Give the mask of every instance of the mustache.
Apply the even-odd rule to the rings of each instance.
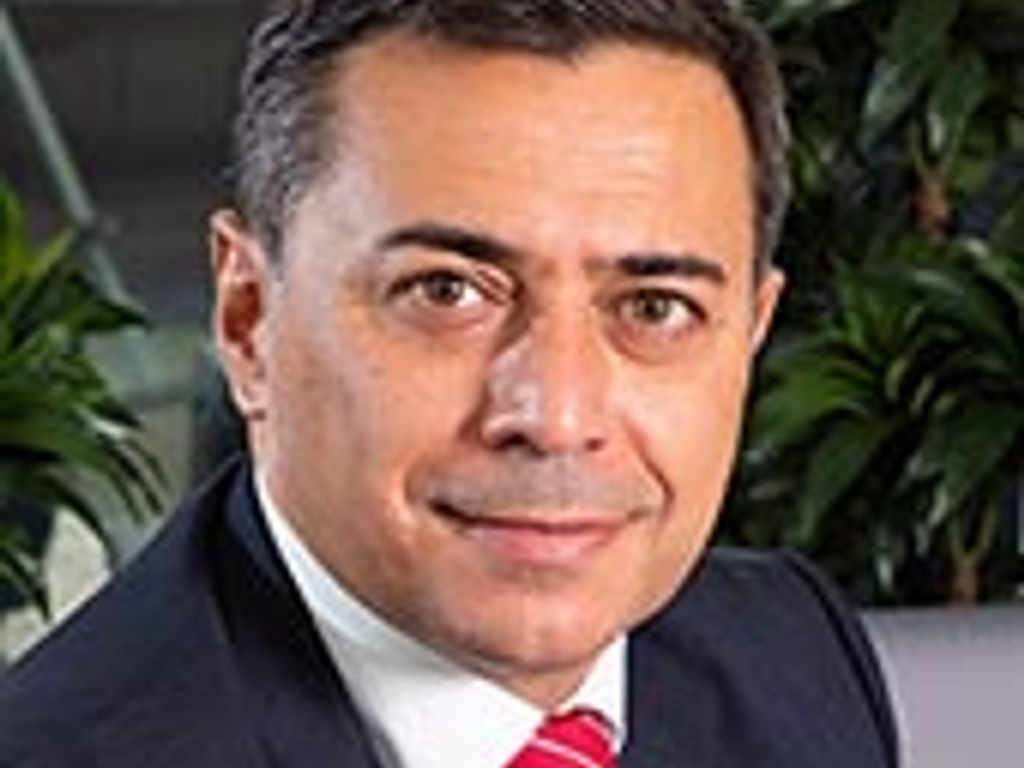
[[[571,454],[537,460],[508,460],[476,465],[461,465],[436,472],[424,479],[419,495],[436,508],[463,516],[496,519],[513,516],[520,517],[543,509],[546,520],[554,510],[583,510],[609,520],[652,511],[664,505],[665,495],[653,478],[633,474],[611,473]]]

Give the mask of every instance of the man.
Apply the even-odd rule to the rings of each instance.
[[[253,37],[237,129],[238,206],[212,219],[216,338],[235,401],[247,424],[251,462],[234,462],[184,505],[160,540],[79,616],[13,673],[0,694],[0,766],[380,766],[384,768],[500,768],[573,751],[555,736],[530,737],[548,714],[587,713],[609,739],[621,767],[871,768],[896,765],[893,730],[883,685],[860,628],[805,564],[791,556],[705,552],[734,457],[752,358],[768,326],[782,280],[769,261],[785,202],[784,136],[777,79],[763,38],[723,3],[712,0],[293,0],[280,5]]]

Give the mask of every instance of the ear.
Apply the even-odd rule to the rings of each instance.
[[[273,267],[258,240],[246,228],[236,212],[225,210],[214,213],[210,220],[209,233],[209,250],[215,285],[215,296],[212,322],[215,341],[222,367],[228,380],[235,404],[247,422],[262,419],[266,409],[266,354],[268,310]]]
[[[759,280],[755,289],[756,293],[755,297],[753,339],[753,347],[755,351],[761,348],[771,326],[778,302],[785,286],[785,275],[778,267],[770,266]]]

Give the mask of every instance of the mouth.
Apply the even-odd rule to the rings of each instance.
[[[435,502],[430,505],[436,515],[483,550],[493,559],[515,565],[534,568],[567,568],[582,564],[612,543],[631,520],[628,516],[612,516],[606,513],[570,510],[516,510],[498,513],[476,514],[462,510],[443,502]]]

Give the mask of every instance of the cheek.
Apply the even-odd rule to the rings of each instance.
[[[705,548],[718,517],[734,458],[742,411],[742,391],[746,379],[741,375],[705,371],[683,378],[675,376],[673,381],[633,385],[632,409],[626,419],[634,452],[650,474],[658,478],[666,497],[666,507],[641,538],[634,542],[636,549],[628,556],[620,557],[620,563],[632,557],[638,581],[630,614],[639,620],[662,604],[686,577]],[[616,577],[621,584],[620,568]]]
[[[300,419],[306,426],[297,437],[306,443],[295,448],[315,455],[315,460],[362,495],[364,502],[384,504],[397,516],[405,512],[408,479],[419,464],[426,462],[455,441],[473,406],[475,389],[457,365],[438,365],[428,356],[373,334],[350,329],[345,334],[346,343],[308,344],[304,360],[297,360],[290,399],[305,402]]]
[[[681,507],[685,517],[702,519],[715,517],[732,466],[739,437],[747,382],[746,367],[738,365],[721,366],[708,363],[694,370],[637,390],[644,393],[636,402],[635,414],[631,420],[643,453],[667,487],[677,508]]]

